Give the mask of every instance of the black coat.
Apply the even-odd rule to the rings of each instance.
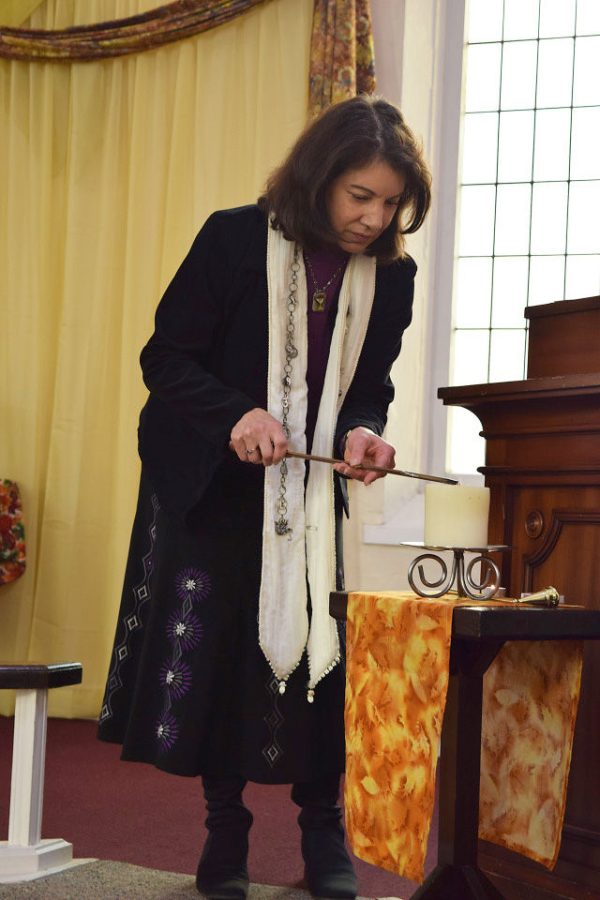
[[[344,770],[343,712],[344,672],[340,664],[318,684],[313,705],[306,702],[307,657],[291,675],[283,697],[258,644],[257,619],[261,567],[263,468],[243,463],[227,448],[231,429],[243,414],[255,407],[266,407],[268,345],[266,260],[268,223],[255,205],[213,214],[205,224],[158,306],[155,331],[140,357],[150,396],[141,414],[139,433],[142,477],[111,666],[100,720],[99,737],[123,743],[123,758],[147,761],[175,774],[240,775],[255,781],[278,783],[305,781]],[[349,428],[362,424],[381,434],[393,389],[388,373],[400,349],[403,330],[410,322],[415,264],[409,259],[377,269],[375,299],[362,353],[337,423],[336,444]]]
[[[156,314],[156,330],[140,356],[143,372],[150,396],[139,421],[139,453],[164,508],[183,518],[198,503],[215,470],[230,454],[228,443],[231,429],[244,413],[257,406],[266,409],[268,345],[267,278],[266,274],[267,226],[265,217],[255,205],[214,213],[207,221],[163,297]],[[415,263],[409,258],[377,269],[375,297],[366,337],[354,378],[338,419],[334,444],[353,426],[364,425],[382,435],[394,390],[390,378],[390,368],[400,351],[403,332],[411,320]]]

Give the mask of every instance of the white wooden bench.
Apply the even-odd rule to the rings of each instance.
[[[66,868],[73,864],[73,846],[62,839],[41,839],[44,777],[46,742],[48,689],[77,684],[82,681],[82,665],[78,663],[62,663],[46,665],[27,663],[23,664],[0,664],[0,689],[14,689],[16,694],[8,837],[8,841],[0,841],[0,883],[26,880]]]

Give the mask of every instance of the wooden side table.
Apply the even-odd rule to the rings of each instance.
[[[48,689],[82,683],[82,665],[78,663],[62,663],[46,665],[27,663],[0,665],[0,689],[16,689],[16,703],[14,729],[8,840],[0,842],[0,883],[26,880],[65,868],[73,863],[73,846],[62,839],[41,839],[44,774],[47,722]]]
[[[510,640],[600,640],[600,610],[563,606],[551,609],[525,606],[494,607],[475,605],[455,607],[453,617],[449,683],[442,735],[439,768],[439,809],[438,864],[409,900],[503,900],[503,895],[477,866],[483,675],[504,643]],[[332,592],[330,596],[330,614],[337,619],[346,618],[347,592]]]

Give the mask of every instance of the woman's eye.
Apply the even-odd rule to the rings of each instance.
[[[358,201],[366,201],[370,199],[368,196],[364,196],[353,194],[351,195],[354,199]]]

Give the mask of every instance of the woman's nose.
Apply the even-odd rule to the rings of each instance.
[[[376,230],[382,227],[384,216],[384,211],[382,206],[372,204],[368,209],[364,210],[361,218],[364,225],[368,226],[371,230]]]

